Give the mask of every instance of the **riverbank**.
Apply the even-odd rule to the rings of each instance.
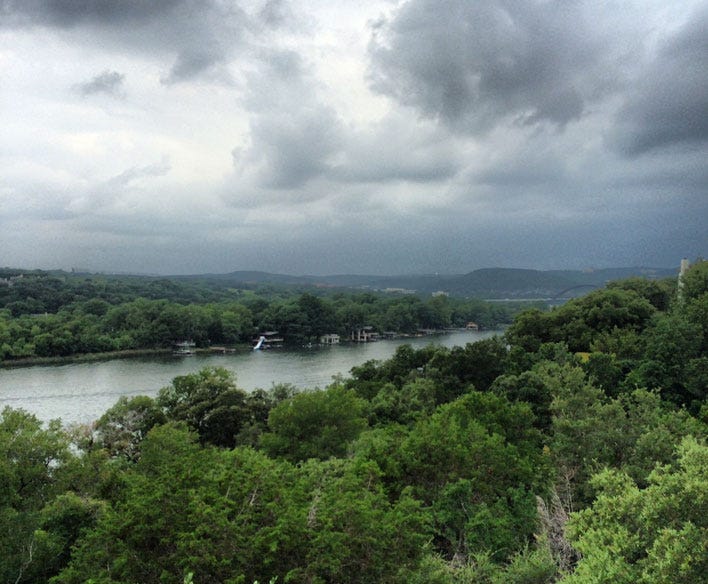
[[[174,354],[174,350],[169,348],[162,349],[137,349],[96,353],[79,354],[66,356],[46,357],[35,357],[0,361],[0,369],[5,369],[36,366],[69,364],[106,361],[116,359],[127,359],[139,357],[166,356]],[[381,341],[398,340],[414,340],[429,337],[448,335],[452,333],[461,333],[470,332],[470,329],[460,328],[449,328],[447,329],[428,329],[415,334],[399,333],[392,335],[382,334],[377,340]],[[247,343],[227,347],[221,346],[215,346],[193,349],[193,354],[206,355],[243,353],[251,351],[253,347]],[[292,349],[300,349],[304,346],[284,344],[281,348]],[[345,338],[341,345],[358,344]],[[308,348],[326,346],[319,344],[304,345]],[[188,358],[189,354],[175,356]],[[505,327],[502,327],[494,331],[503,331]]]
[[[172,353],[172,349],[137,349],[133,350],[127,350],[98,353],[80,354],[67,356],[47,357],[36,357],[12,360],[8,360],[0,361],[0,368],[4,368],[27,367],[39,365],[55,365],[75,363],[103,361],[107,360],[138,357],[145,357],[163,355],[168,355]]]
[[[97,362],[118,359],[127,359],[139,357],[166,356],[173,355],[175,350],[167,348],[160,349],[137,349],[96,353],[79,354],[66,356],[46,357],[37,357],[0,361],[0,369],[6,369],[20,367],[28,367],[40,365],[56,365],[91,362]],[[197,348],[193,350],[194,354],[204,355],[249,352],[252,348],[247,343],[228,347],[217,347]],[[186,357],[190,355],[174,355],[178,357]]]

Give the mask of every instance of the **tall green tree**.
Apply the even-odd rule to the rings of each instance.
[[[42,519],[41,512],[61,491],[60,475],[62,467],[71,457],[68,441],[61,431],[59,422],[51,422],[46,430],[36,417],[24,411],[5,408],[0,415],[0,581],[20,583],[40,582],[50,574],[53,567],[47,561],[47,542],[40,529]]]
[[[158,405],[163,408],[169,419],[185,422],[200,435],[200,440],[219,446],[232,447],[236,444],[236,436],[246,424],[252,421],[246,392],[236,386],[234,375],[225,368],[203,368],[197,373],[176,377],[170,385],[160,390],[157,400]]]
[[[96,442],[112,456],[122,456],[131,461],[137,461],[140,456],[140,444],[154,426],[167,422],[167,417],[154,399],[147,396],[137,396],[130,398],[122,396],[113,406],[106,411],[96,423]]]
[[[356,396],[354,392],[336,383],[325,390],[304,392],[282,402],[271,410],[268,419],[269,432],[264,434],[261,439],[261,446],[272,456],[281,457],[294,462],[315,458],[326,459],[332,456],[341,456],[345,454],[348,445],[366,427],[365,402]]]

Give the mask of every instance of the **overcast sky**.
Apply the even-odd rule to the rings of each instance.
[[[407,0],[0,0],[0,266],[173,274],[255,269],[296,274],[466,272],[483,267],[575,268],[642,265],[666,268],[708,252],[708,1],[685,0]]]

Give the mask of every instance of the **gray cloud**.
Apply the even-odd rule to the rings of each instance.
[[[257,186],[269,189],[294,189],[325,173],[330,166],[330,160],[341,148],[343,131],[342,124],[334,109],[322,102],[318,96],[316,78],[299,55],[291,51],[269,51],[264,56],[259,70],[249,75],[244,104],[250,111],[250,147],[245,153],[235,152],[235,166],[256,169]]]
[[[447,133],[436,128],[423,125],[411,125],[408,119],[392,114],[376,123],[348,134],[339,162],[332,165],[327,174],[329,179],[346,183],[384,183],[392,181],[404,181],[414,183],[437,183],[450,179],[456,175],[463,163],[463,158],[458,151],[459,145],[452,141]]]
[[[124,94],[123,89],[124,75],[116,71],[112,71],[106,70],[84,83],[79,84],[75,87],[79,93],[85,96],[103,93],[115,97],[122,97]]]
[[[281,189],[291,189],[301,187],[310,180],[324,173],[329,167],[329,159],[338,149],[340,144],[339,121],[333,110],[324,106],[320,106],[311,110],[285,112],[260,117],[252,121],[251,138],[254,148],[264,163],[260,175],[260,184],[266,188]]]
[[[589,104],[607,91],[614,83],[615,68],[613,61],[618,58],[595,13],[586,13],[583,3],[554,0],[547,2],[525,2],[514,0],[453,0],[442,5],[436,0],[411,0],[401,6],[392,19],[380,21],[375,27],[370,49],[370,76],[372,88],[447,124],[452,128],[477,133],[487,131],[505,118],[523,124],[546,122],[561,126],[581,117]]]
[[[225,58],[225,53],[223,49],[217,45],[210,50],[206,49],[187,49],[183,50],[178,54],[175,62],[167,75],[161,78],[161,83],[168,85],[193,79],[205,73],[213,70],[221,64]],[[228,73],[223,76],[228,79]]]
[[[293,20],[294,16],[287,2],[283,0],[266,0],[266,1],[259,13],[259,17],[265,26],[276,29],[288,22]]]
[[[98,211],[111,207],[129,190],[139,187],[145,179],[157,178],[167,175],[171,169],[170,163],[164,158],[160,163],[139,167],[131,167],[98,184],[91,186],[82,192],[76,192],[72,191],[70,195],[66,195],[65,210],[75,216],[91,217],[90,221],[95,221],[94,214]]]
[[[708,4],[694,13],[688,22],[675,35],[664,42],[654,59],[642,73],[638,81],[617,115],[612,139],[623,153],[632,156],[667,147],[704,147],[708,137]]]
[[[162,160],[161,162],[154,164],[141,167],[132,167],[112,177],[105,182],[103,186],[112,188],[119,187],[127,187],[139,180],[145,178],[151,178],[164,176],[168,174],[172,167],[167,160]]]

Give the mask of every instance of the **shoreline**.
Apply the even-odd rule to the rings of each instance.
[[[71,363],[90,362],[114,359],[138,357],[156,355],[164,355],[173,353],[170,349],[133,349],[135,350],[112,351],[108,352],[80,354],[66,356],[48,357],[35,357],[12,360],[6,360],[0,361],[0,369],[4,369],[26,367],[40,365],[55,365]]]
[[[74,354],[76,355],[49,357],[35,357],[12,360],[6,360],[0,361],[0,369],[10,369],[36,366],[57,365],[104,361],[115,359],[126,359],[153,356],[173,356],[187,359],[190,355],[174,355],[174,350],[170,348],[161,349],[136,349],[98,353]],[[453,333],[466,332],[479,332],[461,328],[450,328],[446,329],[438,329],[422,334],[408,334],[402,333],[390,338],[380,338],[373,342],[407,339],[412,340],[427,337],[440,336]],[[207,355],[227,354],[249,352],[254,348],[248,344],[241,344],[231,347],[215,346],[211,347],[194,349],[192,354]],[[289,348],[298,349],[303,347],[295,345],[286,345],[278,348]],[[347,339],[342,345],[359,344]],[[496,330],[503,331],[506,325],[502,325],[498,328],[488,330]],[[318,344],[311,346],[324,347],[328,346]]]
[[[127,359],[139,357],[158,356],[170,356],[174,353],[172,349],[131,349],[133,350],[114,351],[98,353],[77,354],[75,355],[51,357],[36,357],[13,360],[6,360],[0,361],[0,369],[7,369],[28,367],[44,365],[61,365],[66,364],[103,361],[117,359]],[[193,351],[198,354],[219,354],[222,352],[211,348],[200,348]],[[238,346],[233,349],[229,349],[229,352],[239,352],[245,349],[246,345],[242,346]]]

